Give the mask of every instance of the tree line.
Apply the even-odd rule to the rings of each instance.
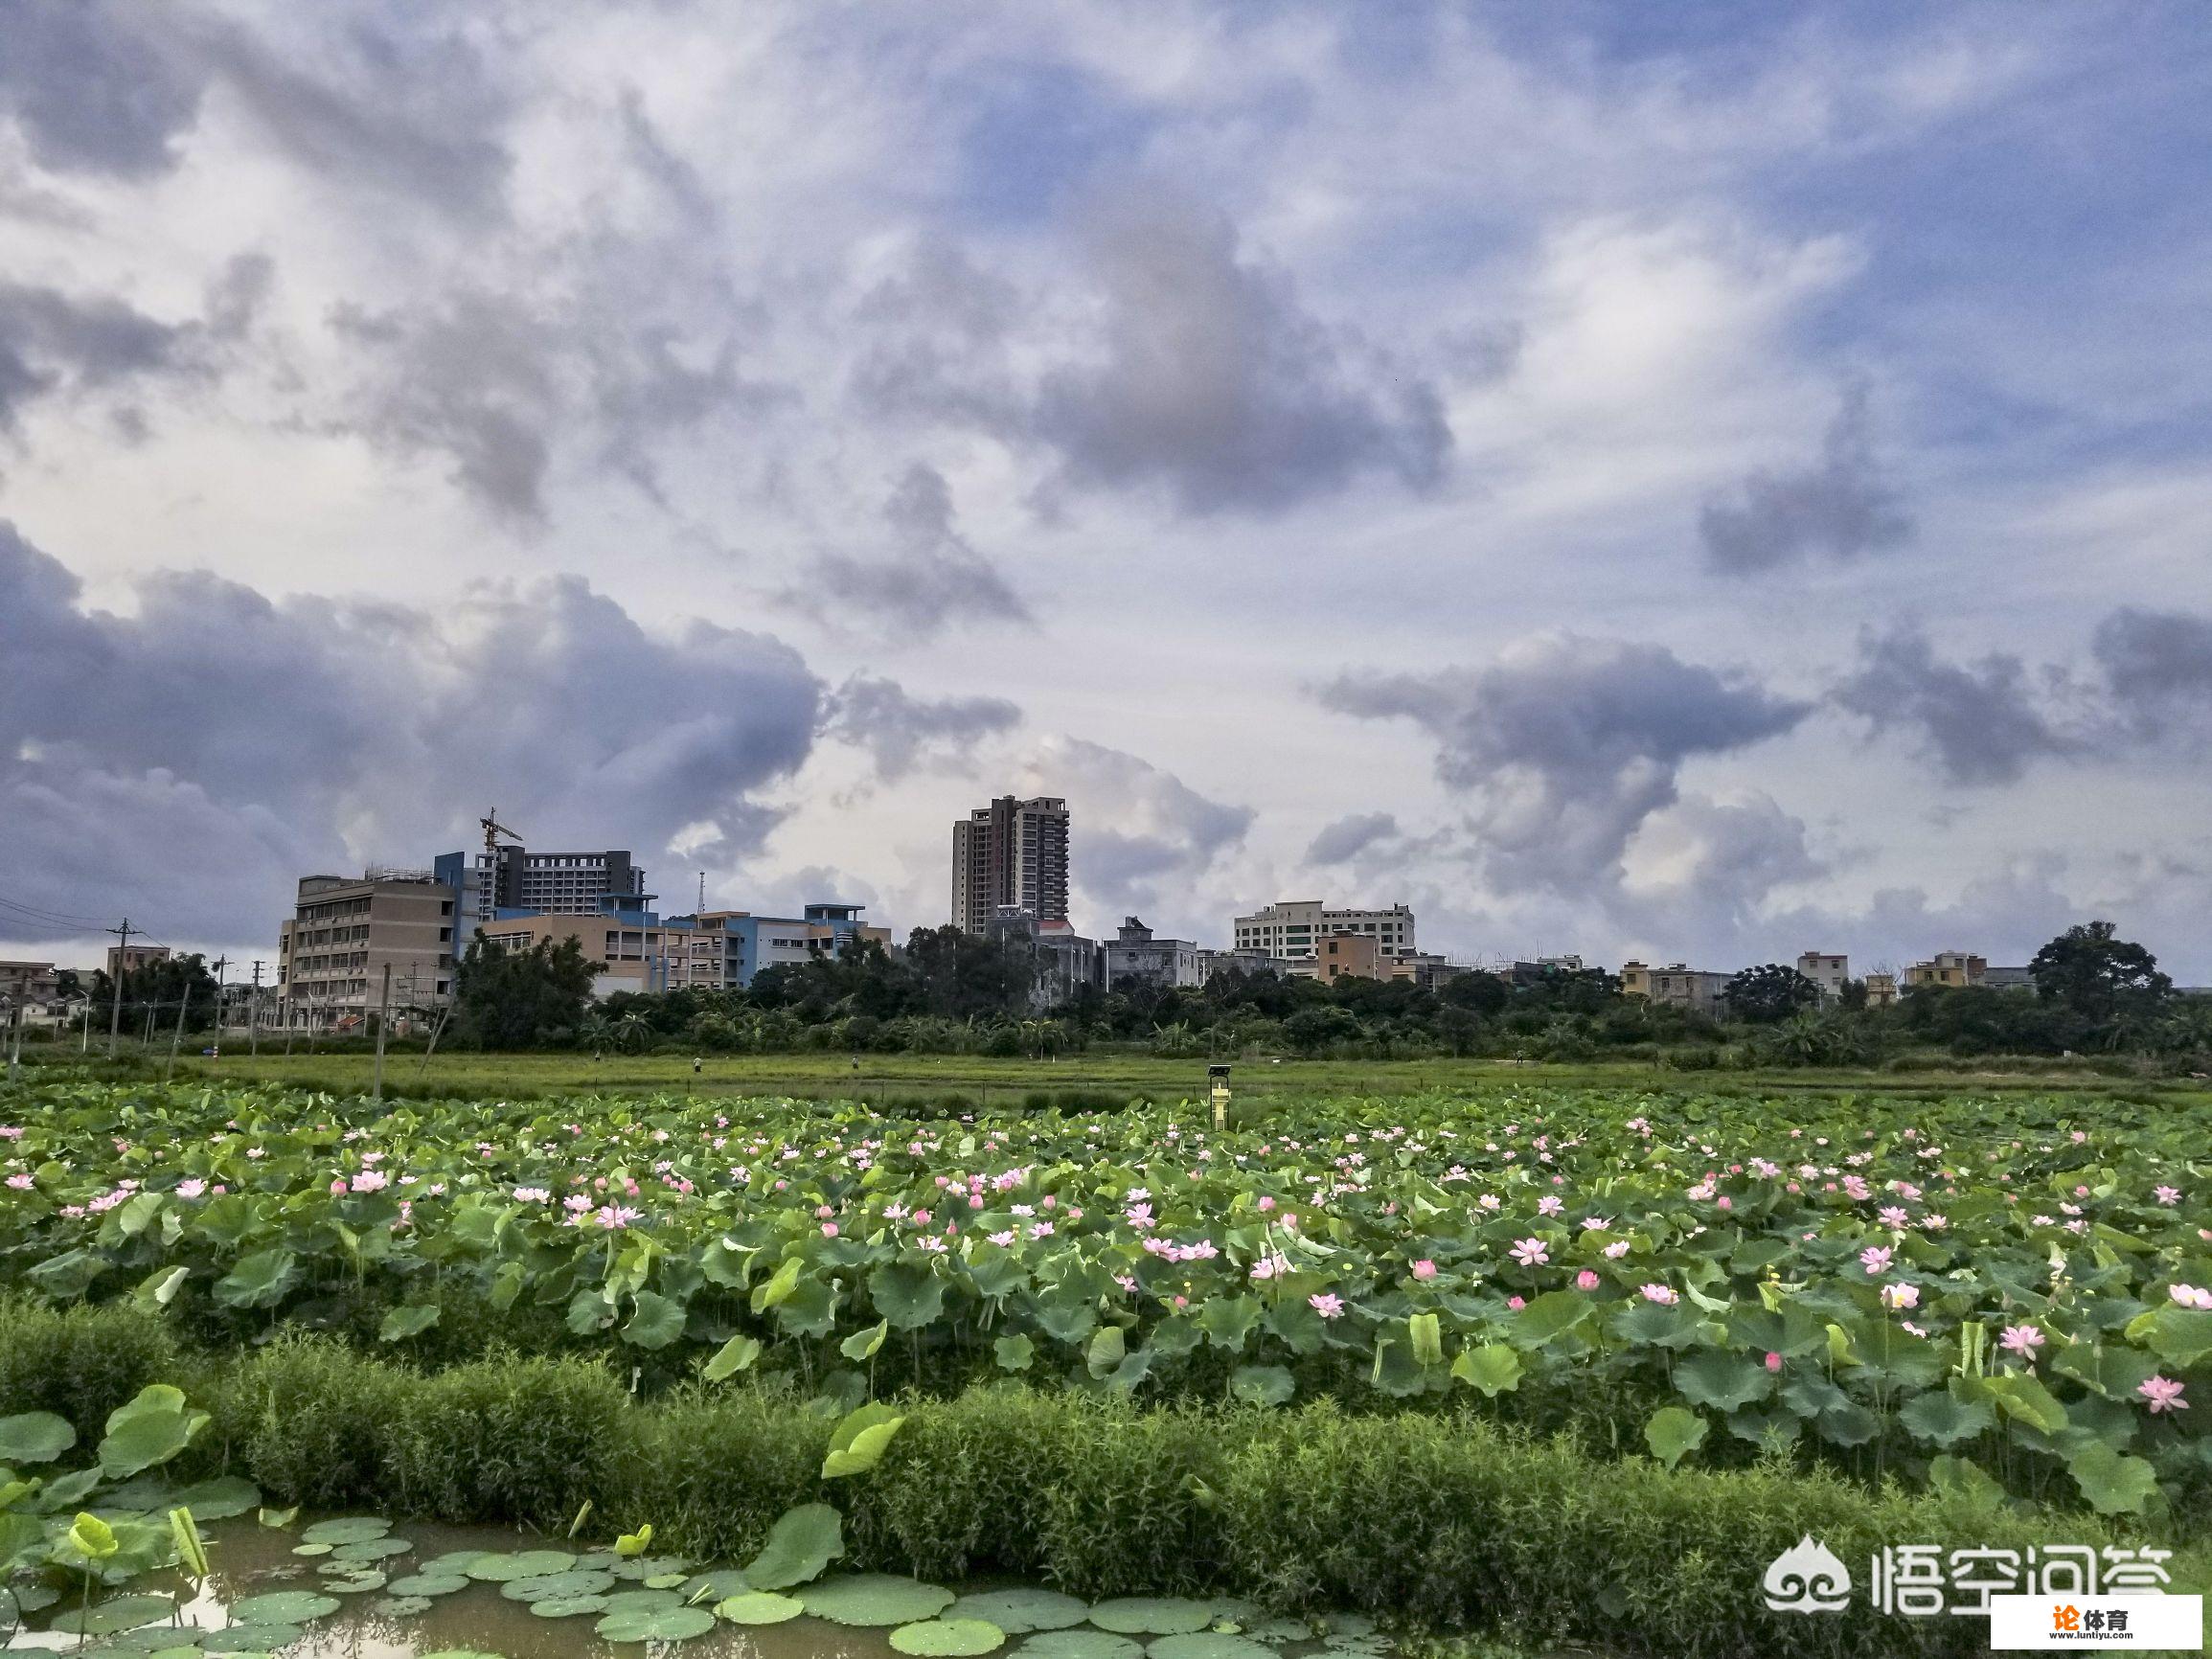
[[[1892,1007],[1867,1007],[1863,981],[1825,1007],[1818,988],[1786,964],[1765,964],[1733,976],[1718,1016],[1622,995],[1618,977],[1596,969],[1463,973],[1427,988],[1407,980],[1314,980],[1225,970],[1198,989],[1130,983],[1089,989],[1045,1011],[1033,1006],[1039,964],[1025,942],[981,939],[950,926],[917,929],[897,954],[866,941],[803,964],[764,968],[749,988],[590,995],[596,969],[572,940],[515,952],[478,938],[459,966],[453,1043],[489,1049],[568,1048],[604,1052],[969,1054],[1042,1057],[1107,1043],[1175,1057],[1266,1055],[1374,1058],[1476,1057],[1549,1060],[1648,1058],[1681,1065],[1873,1065],[1904,1054],[2157,1056],[2189,1070],[2212,1069],[2212,999],[2178,996],[2150,952],[2099,920],[2073,927],[2040,949],[2030,966],[2031,989],[1914,987]]]

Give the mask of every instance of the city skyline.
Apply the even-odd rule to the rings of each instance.
[[[1064,797],[1075,819],[1069,911],[1090,937],[1135,914],[1166,937],[1226,946],[1229,919],[1287,895],[1411,906],[1426,951],[1729,966],[1827,951],[1901,964],[1954,947],[2015,964],[2070,922],[2109,916],[2186,983],[2212,983],[2212,364],[2201,323],[2212,218],[2179,160],[2212,136],[2212,42],[2184,7],[1463,10],[943,7],[917,20],[787,5],[404,8],[200,0],[162,9],[26,0],[0,75],[0,957],[93,961],[122,917],[177,948],[265,957],[300,876],[473,848],[485,800],[536,847],[627,847],[679,910],[696,886],[769,915],[835,896],[905,931],[944,917],[946,826],[992,797]]]

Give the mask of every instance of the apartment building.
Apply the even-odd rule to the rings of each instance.
[[[546,914],[503,916],[483,929],[486,940],[514,950],[574,939],[585,956],[602,964],[593,992],[743,989],[765,967],[797,965],[834,954],[855,939],[889,943],[889,930],[863,922],[864,906],[825,902],[807,904],[802,918],[778,918],[729,909],[664,919],[651,913],[622,913],[594,918]]]
[[[532,852],[520,845],[503,845],[495,852],[442,853],[433,861],[433,876],[463,894],[463,913],[471,928],[491,921],[503,912],[535,912],[557,915],[587,916],[612,912],[642,913],[650,909],[655,896],[646,890],[646,874],[627,850],[569,852]]]
[[[1834,1007],[1839,1004],[1850,977],[1847,955],[1833,955],[1809,951],[1800,954],[1795,963],[1796,972],[1819,987],[1821,1006]]]
[[[168,961],[171,955],[171,947],[163,945],[106,946],[104,962],[105,970],[110,981],[151,965]]]
[[[1623,995],[1642,995],[1655,1006],[1674,1006],[1710,1017],[1720,1017],[1725,1007],[1725,989],[1732,975],[1724,972],[1689,969],[1682,962],[1656,968],[1633,960],[1623,965],[1620,975]]]
[[[1159,938],[1136,917],[1126,918],[1115,938],[1105,942],[1105,984],[1110,989],[1131,980],[1161,988],[1200,986],[1204,981],[1199,947],[1192,941]]]
[[[1942,951],[1925,961],[1913,964],[1906,970],[1904,983],[1907,989],[1925,987],[1953,988],[1978,985],[1982,983],[1988,965],[1983,957],[1956,951]]]
[[[391,968],[391,996],[394,1009],[442,1006],[451,998],[461,895],[427,872],[372,868],[358,879],[328,874],[300,879],[294,916],[280,925],[274,989],[279,1023],[322,1029],[354,1022],[380,1006],[385,967]]]
[[[1009,794],[977,808],[952,826],[951,921],[966,932],[983,934],[1000,913],[1024,913],[1043,924],[1067,922],[1069,891],[1069,814],[1065,799],[1053,797],[1019,799]]]
[[[1311,955],[1288,959],[1287,970],[1290,975],[1331,982],[1342,978],[1381,979],[1390,976],[1394,963],[1383,956],[1377,937],[1371,934],[1345,932],[1330,934],[1314,942]]]
[[[1899,992],[1896,976],[1887,972],[1869,972],[1864,979],[1866,993],[1866,1007],[1879,1008],[1893,1006],[1898,1000]]]
[[[1388,977],[1410,981],[1423,989],[1434,989],[1453,979],[1477,970],[1471,965],[1451,962],[1443,955],[1416,952],[1401,956],[1390,964]]]
[[[1238,952],[1251,951],[1293,962],[1317,955],[1317,944],[1328,938],[1356,935],[1375,941],[1377,957],[1386,964],[1399,958],[1417,954],[1414,913],[1402,903],[1384,909],[1332,908],[1320,900],[1280,901],[1233,920],[1233,943]]]

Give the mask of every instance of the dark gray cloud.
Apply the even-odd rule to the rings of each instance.
[[[895,783],[920,766],[958,762],[977,741],[1010,731],[1021,722],[1021,709],[1007,699],[984,696],[939,699],[916,698],[894,680],[855,673],[835,690],[824,704],[823,735],[858,745],[869,752],[881,779]]]
[[[785,601],[832,624],[857,621],[896,638],[925,641],[955,625],[999,624],[1032,626],[1035,620],[1026,603],[996,568],[958,533],[949,489],[940,472],[918,463],[908,468],[888,496],[883,512],[896,550],[887,557],[873,558],[833,552],[814,560],[807,585],[785,593]]]
[[[1793,473],[1753,472],[1732,495],[1706,502],[1699,524],[1712,568],[1729,575],[1756,575],[1820,557],[1844,561],[1899,547],[1911,537],[1914,524],[1875,461],[1869,439],[1865,388],[1852,388],[1827,433],[1820,462]]]
[[[107,915],[125,879],[146,882],[147,924],[194,938],[236,941],[272,929],[291,881],[310,864],[419,861],[466,840],[466,827],[490,804],[536,843],[630,844],[651,865],[680,839],[688,855],[735,856],[757,845],[776,819],[752,794],[795,770],[811,750],[822,689],[796,653],[773,639],[696,623],[673,634],[648,633],[615,602],[573,577],[466,594],[434,611],[297,597],[279,601],[204,573],[163,572],[141,582],[130,617],[84,610],[75,576],[5,525],[0,527],[0,867],[43,909]],[[127,804],[133,817],[86,835],[81,826]]]
[[[54,288],[0,281],[0,432],[17,432],[30,406],[43,398],[124,394],[135,383],[151,377],[212,376],[228,363],[231,349],[248,333],[273,281],[273,265],[264,256],[244,255],[231,261],[209,287],[204,317],[166,323],[108,295],[72,295]],[[117,412],[127,422],[143,425],[143,414],[127,408]]]
[[[1324,866],[1345,863],[1364,851],[1398,835],[1398,825],[1394,816],[1386,812],[1347,815],[1327,825],[1315,835],[1305,854],[1306,863]]]
[[[2155,736],[2179,725],[2200,725],[2212,711],[2212,616],[2128,607],[2111,612],[2099,624],[2093,638],[2093,652],[2111,695],[2126,720],[2140,733]]]
[[[1024,309],[1024,298],[1011,283],[978,265],[960,246],[940,236],[920,239],[897,269],[873,286],[855,308],[855,323],[867,341],[851,372],[847,393],[861,411],[878,418],[924,426],[946,424],[977,429],[1013,443],[1027,429],[1027,398],[1015,377],[1008,352],[1010,329]]]
[[[1900,733],[1925,750],[1951,782],[1970,784],[2004,784],[2017,780],[2033,760],[2071,752],[2079,744],[2047,710],[2067,693],[2063,676],[2053,670],[2033,677],[2018,656],[1995,651],[1971,664],[1945,663],[1918,628],[1900,626],[1884,631],[1866,630],[1859,638],[1858,668],[1834,690],[1836,704],[1866,720],[1876,733]]]
[[[726,332],[696,339],[673,323],[586,282],[574,291],[541,294],[477,288],[449,293],[438,301],[379,310],[345,304],[329,316],[333,332],[353,347],[361,372],[345,426],[385,451],[444,460],[452,483],[489,511],[520,525],[544,520],[549,475],[560,447],[573,441],[665,506],[652,458],[659,445],[726,412],[765,412],[790,399],[789,390],[746,378],[738,367],[738,345]]]
[[[1617,878],[1622,853],[1646,820],[1676,800],[1679,769],[1691,758],[1737,751],[1794,728],[1813,705],[1774,693],[1744,676],[1684,662],[1660,646],[1552,634],[1521,642],[1487,668],[1421,675],[1346,676],[1317,690],[1324,706],[1362,718],[1409,718],[1436,741],[1438,777],[1475,801],[1471,824],[1499,880],[1568,889]]]
[[[1452,442],[1441,397],[1433,386],[1348,329],[1329,327],[1303,308],[1287,277],[1241,259],[1237,233],[1225,216],[1153,193],[1126,194],[1101,205],[1088,227],[1087,247],[1102,307],[1096,355],[1048,372],[1039,390],[1033,430],[1059,452],[1062,479],[1078,487],[1162,486],[1182,512],[1273,511],[1340,489],[1358,475],[1380,471],[1418,489],[1437,484],[1447,468]]]
[[[50,170],[99,172],[136,178],[168,170],[177,159],[179,139],[196,121],[206,76],[170,32],[167,7],[147,7],[125,0],[11,0],[0,28],[0,111],[15,123],[34,162]]]

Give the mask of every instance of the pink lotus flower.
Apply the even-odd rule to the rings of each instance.
[[[1783,1366],[1783,1357],[1778,1352],[1768,1351],[1765,1356],[1765,1367],[1771,1373],[1779,1373]]]
[[[2181,1398],[2185,1384],[2157,1375],[2147,1378],[2140,1384],[2137,1393],[2148,1402],[2148,1408],[2153,1414],[2188,1409],[2188,1402]]]
[[[2045,1344],[2045,1335],[2039,1328],[2031,1324],[2022,1324],[2004,1328],[2000,1334],[1999,1344],[2001,1349],[2018,1355],[2033,1364],[2036,1351]]]
[[[1577,1288],[1585,1292],[1596,1289],[1601,1282],[1599,1276],[1593,1271],[1585,1268],[1577,1274],[1575,1284]]]
[[[2185,1284],[2177,1283],[2169,1286],[2169,1294],[2172,1301],[2184,1307],[2212,1311],[2212,1288],[2195,1286]]]
[[[2178,1204],[2181,1196],[2179,1190],[2169,1185],[2160,1185],[2155,1189],[2155,1196],[2159,1205],[2170,1206]]]
[[[1875,1277],[1889,1270],[1893,1252],[1889,1246],[1871,1246],[1859,1253],[1859,1259],[1866,1274]]]
[[[1655,1283],[1647,1283],[1640,1287],[1640,1293],[1647,1301],[1662,1306],[1676,1306],[1679,1300],[1679,1294],[1670,1286]]]
[[[1421,1259],[1412,1263],[1411,1272],[1414,1279],[1423,1282],[1432,1281],[1437,1275],[1438,1270],[1435,1262],[1429,1259]]]
[[[823,1237],[833,1239],[839,1236],[838,1224],[834,1221],[823,1221],[819,1227]]]
[[[1516,1295],[1509,1298],[1508,1305],[1510,1309],[1516,1312],[1525,1307],[1526,1304],[1523,1297]]]
[[[1884,1307],[1893,1310],[1915,1308],[1921,1296],[1917,1286],[1903,1282],[1886,1284],[1881,1292],[1881,1299]]]
[[[1340,1297],[1334,1293],[1317,1293],[1309,1297],[1309,1304],[1323,1320],[1333,1320],[1340,1316],[1345,1308]]]
[[[1528,1238],[1516,1241],[1512,1247],[1512,1253],[1516,1261],[1527,1267],[1548,1262],[1548,1249],[1540,1239]]]
[[[1618,1259],[1628,1253],[1631,1246],[1630,1240],[1622,1239],[1604,1246],[1603,1254],[1608,1259]]]

